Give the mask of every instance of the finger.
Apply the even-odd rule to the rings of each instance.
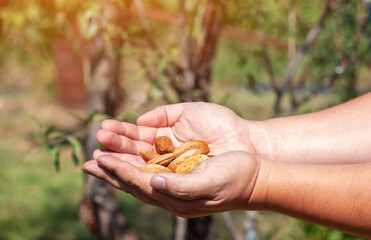
[[[214,156],[212,159],[202,162],[191,174],[161,174],[155,175],[151,178],[150,185],[155,189],[169,196],[177,198],[189,200],[196,199],[212,199],[221,191],[226,188],[225,184],[228,184],[228,174],[232,171],[225,167],[225,162],[226,156],[224,155]]]
[[[102,168],[100,168],[95,160],[92,160],[85,162],[83,166],[82,167],[83,172],[94,176],[109,183],[113,186],[122,190],[128,193],[130,192],[130,190],[128,186],[120,181],[119,179],[111,174],[107,171]]]
[[[119,179],[126,184],[130,185],[135,186],[139,189],[145,194],[149,196],[156,196],[151,185],[149,184],[152,176],[155,174],[146,172],[138,168],[127,162],[118,159],[112,156],[108,155],[101,155],[97,160],[97,164],[108,171]],[[161,200],[165,202],[171,202],[173,203],[175,199],[168,196],[162,196]]]
[[[167,105],[155,108],[155,109],[140,116],[137,120],[137,124],[143,126],[160,128],[158,127],[169,127],[174,125],[178,120],[184,109],[187,105],[186,103],[181,103],[179,104]]]
[[[93,159],[97,160],[96,159],[103,155],[110,155],[115,157],[121,160],[130,162],[132,164],[136,166],[139,166],[145,164],[143,163],[147,163],[143,160],[143,158],[137,155],[127,154],[122,153],[118,153],[106,150],[96,149],[93,154]]]
[[[185,200],[180,198],[179,196],[175,197],[163,193],[154,189],[149,183],[151,179],[155,174],[143,171],[127,162],[122,161],[112,156],[107,155],[103,155],[97,159],[98,165],[107,170],[111,174],[127,185],[135,187],[142,193],[155,200],[162,203],[164,208],[169,211],[184,215],[191,213],[195,210],[201,211],[207,206],[211,206],[212,201],[203,198],[199,199],[189,200],[190,199]],[[178,175],[176,174],[168,173],[171,175]],[[184,195],[179,195],[182,197]]]
[[[88,174],[92,175],[110,184],[114,187],[125,192],[130,194],[141,201],[147,204],[153,205],[158,207],[165,208],[165,207],[162,203],[155,200],[142,193],[135,188],[135,187],[125,184],[119,180],[116,176],[113,175],[108,171],[98,166],[96,161],[92,160],[87,162],[83,165],[83,171]]]
[[[110,155],[101,155],[97,160],[97,165],[107,170],[114,175],[123,182],[127,184],[136,186],[141,189],[145,192],[150,195],[153,190],[149,183],[151,178],[153,174],[142,170],[128,162],[119,159]]]
[[[132,124],[115,120],[110,119],[102,122],[101,127],[106,130],[111,131],[119,135],[121,135],[125,136],[134,140],[148,142],[146,143],[152,144],[156,136],[157,129],[155,128],[149,127],[139,126]]]
[[[211,177],[205,174],[192,173],[194,174],[187,174],[183,175],[179,174],[164,174],[154,175],[150,181],[150,185],[155,189],[169,196],[177,198],[189,200],[196,199],[201,199],[203,198],[208,199],[211,197],[212,193],[220,189],[216,189],[213,183],[215,180]]]
[[[110,150],[113,151],[121,153],[126,153],[139,155],[139,151],[153,151],[153,147],[151,144],[141,141],[134,141],[131,139],[124,136],[122,136],[110,131],[101,129],[97,132],[96,137],[98,142],[102,144]]]

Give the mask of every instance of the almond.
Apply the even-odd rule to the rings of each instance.
[[[147,164],[145,165],[137,167],[144,171],[155,173],[173,173],[173,171],[168,168],[161,165],[155,164]]]
[[[190,173],[198,166],[204,161],[209,158],[207,155],[198,155],[189,158],[184,161],[177,167],[175,172],[178,173],[185,174]]]
[[[159,156],[160,156],[160,154],[153,152],[143,151],[141,151],[139,152],[142,157],[145,161],[150,161],[150,160]]]
[[[159,156],[154,158],[147,162],[147,164],[159,164],[163,166],[166,166],[176,158],[175,154],[173,153],[166,153],[168,154],[159,155]]]
[[[210,149],[207,143],[203,141],[197,140],[193,141],[189,141],[182,144],[177,148],[173,151],[176,156],[177,157],[186,152],[193,149],[199,149],[201,152],[201,154],[205,154],[209,153]]]
[[[176,168],[183,162],[189,158],[203,153],[201,151],[200,149],[192,149],[182,154],[171,162],[167,167],[173,171],[175,172]]]
[[[155,147],[157,153],[160,154],[172,153],[174,150],[173,142],[172,141],[169,137],[165,136],[161,136],[156,138],[154,143]]]

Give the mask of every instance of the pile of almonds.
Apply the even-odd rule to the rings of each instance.
[[[146,165],[138,167],[145,171],[156,173],[178,173],[185,174],[190,173],[202,162],[212,156],[206,154],[208,154],[210,150],[207,143],[199,140],[193,141],[189,141],[184,143],[174,150],[173,144],[170,138],[165,136],[161,136],[156,138],[154,143],[156,152],[146,152],[144,151],[140,152],[141,156],[147,161]]]

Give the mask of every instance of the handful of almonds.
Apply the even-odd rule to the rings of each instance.
[[[165,136],[161,136],[156,138],[154,143],[156,152],[146,152],[144,151],[140,152],[141,156],[147,161],[146,165],[138,167],[145,171],[156,173],[172,173],[172,172],[184,174],[190,173],[202,162],[210,157],[208,154],[210,150],[207,143],[199,140],[189,141],[184,143],[174,150],[174,147],[171,139]]]

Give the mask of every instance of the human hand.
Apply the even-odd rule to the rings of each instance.
[[[95,176],[109,183],[115,187],[131,194],[138,199],[146,203],[163,208],[176,215],[190,218],[208,215],[219,212],[240,209],[249,209],[252,204],[251,198],[260,167],[260,160],[252,155],[242,151],[232,151],[216,156],[205,161],[191,173],[186,175],[171,173],[166,173],[156,174],[143,171],[136,167],[140,165],[134,155],[127,155],[126,160],[121,160],[111,155],[101,155],[95,160],[88,161],[83,167],[84,172]]]
[[[239,117],[232,111],[225,107],[209,103],[181,103],[159,107],[139,117],[136,125],[114,120],[107,120],[102,123],[102,128],[97,134],[97,140],[102,144],[108,148],[111,152],[97,150],[94,154],[94,159],[98,158],[100,155],[109,153],[121,159],[127,158],[127,154],[139,155],[139,151],[153,151],[153,143],[155,138],[159,136],[169,136],[176,147],[187,141],[194,140],[202,140],[208,143],[210,150],[210,154],[214,155],[233,150],[243,150],[255,155],[256,151],[250,139],[250,130],[246,121]],[[138,156],[136,160],[141,160]]]

